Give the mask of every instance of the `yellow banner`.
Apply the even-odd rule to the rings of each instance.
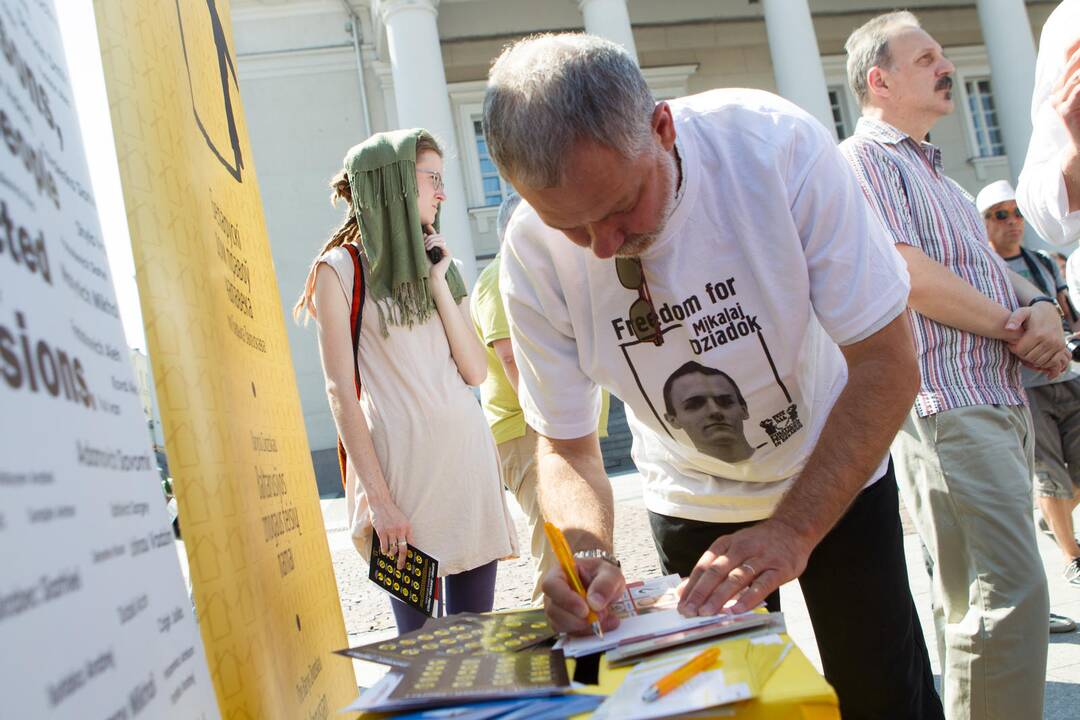
[[[148,342],[192,577],[195,604],[210,670],[223,718],[326,718],[355,697],[356,685],[351,663],[329,653],[346,645],[346,635],[312,468],[238,86],[227,0],[95,0],[104,67]]]

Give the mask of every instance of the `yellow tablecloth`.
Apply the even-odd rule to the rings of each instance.
[[[762,688],[760,696],[751,700],[716,708],[715,715],[695,715],[702,718],[709,717],[742,720],[840,720],[838,701],[833,690],[796,645]],[[608,666],[606,658],[601,658],[599,673],[599,685],[586,687],[575,692],[606,695],[613,693],[633,666],[614,668]],[[360,720],[371,720],[393,717],[387,714],[363,713],[356,717]],[[574,669],[574,659],[567,659],[568,670],[572,677]],[[587,713],[575,717],[580,719],[589,718]],[[780,635],[785,640],[791,639],[786,635]]]
[[[736,704],[718,707],[715,715],[699,715],[694,717],[735,718],[739,720],[840,720],[837,698],[832,688],[813,666],[796,645],[763,687],[760,697]],[[607,695],[613,693],[633,666],[610,668],[605,658],[601,658],[598,685],[588,687],[577,692]],[[576,718],[587,718],[589,714],[582,714]],[[572,674],[572,660],[568,660]],[[791,639],[784,635],[780,636],[786,640]]]

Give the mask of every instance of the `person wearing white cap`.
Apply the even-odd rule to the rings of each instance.
[[[1022,368],[1022,381],[1028,396],[1035,432],[1035,484],[1038,506],[1065,560],[1064,578],[1073,586],[1080,587],[1080,548],[1074,535],[1072,512],[1080,500],[1080,375],[1069,370],[1051,381],[1046,374]],[[1016,201],[1015,191],[1008,181],[1000,180],[984,187],[976,196],[976,206],[984,220],[990,244],[1011,269],[1039,287],[1046,296],[1055,297],[1060,305],[1071,317],[1063,317],[1063,329],[1068,335],[1080,329],[1080,322],[1072,312],[1065,283],[1054,260],[1042,252],[1033,252],[1023,247],[1024,219]]]

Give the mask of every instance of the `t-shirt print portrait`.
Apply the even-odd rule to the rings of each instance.
[[[616,271],[624,288],[639,292],[625,315],[610,319],[612,333],[651,417],[642,419],[684,447],[728,464],[747,462],[758,450],[780,446],[802,428],[798,406],[776,368],[758,315],[742,306],[735,276],[705,283],[701,290],[677,301],[653,302],[641,261],[630,258],[615,258]],[[763,378],[761,368],[770,368]]]

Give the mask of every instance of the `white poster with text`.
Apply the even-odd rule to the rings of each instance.
[[[219,717],[195,617],[183,582],[156,461],[123,334],[90,184],[52,0],[0,0],[0,379],[0,567],[0,718],[181,718],[197,720]]]

